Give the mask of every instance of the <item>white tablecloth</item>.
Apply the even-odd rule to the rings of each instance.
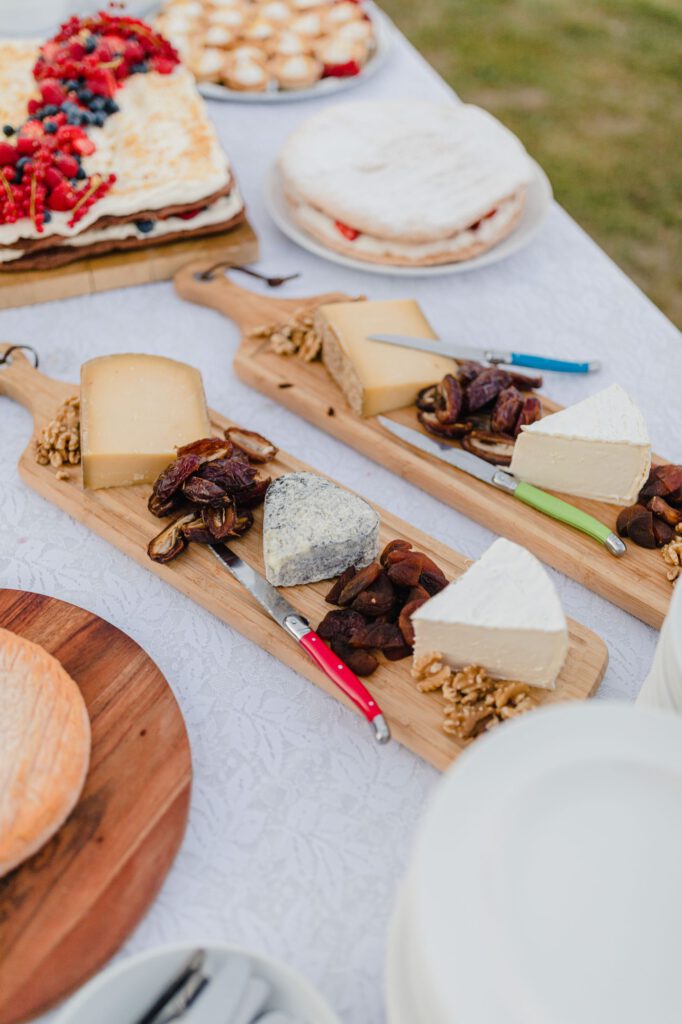
[[[285,959],[321,989],[346,1024],[378,1024],[383,1018],[383,970],[388,922],[416,824],[437,774],[397,743],[378,749],[362,720],[33,493],[19,480],[15,466],[31,432],[29,414],[7,401],[1,401],[2,525],[0,532],[0,584],[54,595],[95,611],[133,636],[162,668],[180,703],[191,738],[195,777],[188,834],[159,897],[124,949],[126,953],[170,941],[232,940]],[[555,398],[567,404],[616,380],[626,387],[646,414],[656,450],[682,462],[682,406],[679,383],[682,350],[676,330],[559,207],[554,207],[540,235],[525,251],[496,266],[477,272],[417,281],[355,273],[314,258],[285,240],[269,220],[261,201],[264,177],[282,140],[325,100],[271,106],[212,103],[210,109],[234,165],[262,246],[262,268],[270,272],[302,271],[303,277],[279,293],[293,295],[336,289],[378,297],[417,296],[435,327],[489,343],[565,356],[600,356],[606,365],[598,380],[553,375],[548,383]],[[84,359],[110,352],[145,351],[187,360],[202,370],[211,406],[273,438],[280,446],[474,558],[493,540],[489,532],[239,383],[230,367],[237,331],[216,313],[180,302],[166,283],[0,313],[0,338],[37,346],[45,373],[74,382]],[[552,573],[568,614],[598,630],[608,644],[611,661],[598,697],[632,701],[649,667],[656,634],[645,625],[563,576]],[[414,97],[448,101],[451,92],[396,31],[392,55],[383,70],[346,99]]]

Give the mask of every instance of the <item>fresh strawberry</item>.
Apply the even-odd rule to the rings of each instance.
[[[361,232],[339,221],[335,221],[335,226],[342,235],[350,241],[354,241],[360,234]]]
[[[73,209],[78,199],[78,195],[70,186],[67,181],[63,181],[50,191],[47,201],[47,204],[50,209],[57,211],[67,211]]]
[[[361,69],[357,61],[352,60],[342,64],[330,65],[325,65],[323,71],[323,77],[352,77],[358,75]]]
[[[79,169],[79,164],[75,157],[64,153],[60,153],[54,157],[54,165],[58,170],[62,174],[68,178],[75,177]]]
[[[72,148],[74,152],[81,156],[88,156],[95,152],[97,146],[86,136],[79,139],[75,139],[72,144]]]
[[[99,68],[88,76],[88,80],[87,84],[94,94],[110,98],[114,96],[117,88],[117,83],[114,74],[108,69]]]
[[[15,164],[19,156],[17,149],[15,146],[8,142],[0,141],[0,165],[5,166]]]
[[[125,45],[124,55],[127,61],[131,64],[142,62],[145,58],[145,53],[144,49],[138,40],[134,39],[128,39]]]
[[[39,147],[39,142],[37,138],[27,135],[21,135],[17,141],[17,149],[20,156],[31,156]]]
[[[48,166],[45,172],[45,183],[49,190],[53,190],[65,182],[65,176],[54,166]]]
[[[34,114],[40,109],[41,105],[40,101],[34,98],[33,98],[28,101],[27,107],[29,115]]]
[[[52,104],[59,106],[63,103],[66,98],[66,94],[60,83],[55,79],[46,79],[41,82],[40,91],[45,104]]]
[[[161,74],[171,74],[176,65],[176,62],[170,58],[158,56],[151,59],[151,65],[152,69]]]

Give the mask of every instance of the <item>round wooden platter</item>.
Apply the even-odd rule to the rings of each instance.
[[[56,656],[82,690],[92,724],[92,752],[89,772],[78,804],[62,828],[37,854],[0,880],[0,1024],[10,1024],[32,1018],[72,992],[98,970],[126,939],[157,894],[183,838],[188,814],[191,784],[191,753],[183,719],[170,687],[154,663],[130,637],[92,613],[54,598],[12,590],[0,590],[0,625],[37,643]]]

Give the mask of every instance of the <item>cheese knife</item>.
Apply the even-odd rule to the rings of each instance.
[[[408,348],[452,358],[456,360],[472,360],[486,362],[494,365],[501,364],[528,367],[540,370],[573,373],[588,373],[595,372],[601,368],[601,363],[597,360],[582,362],[567,361],[521,353],[508,351],[473,347],[453,343],[389,333],[370,335],[367,340]]]
[[[372,696],[360,680],[310,627],[306,619],[297,612],[266,579],[249,566],[224,544],[211,544],[210,548],[215,556],[248,591],[272,618],[294,639],[325,674],[355,705],[372,725],[376,739],[381,745],[390,741],[390,730],[381,710]]]
[[[530,484],[521,481],[511,474],[471,453],[439,441],[411,428],[379,416],[378,421],[385,429],[410,445],[445,462],[466,473],[511,495],[518,500],[552,518],[573,527],[599,542],[615,557],[621,557],[626,551],[626,545],[609,527],[590,515],[570,504]]]

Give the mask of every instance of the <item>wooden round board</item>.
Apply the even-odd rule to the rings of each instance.
[[[132,931],[159,890],[185,833],[191,786],[191,755],[183,718],[170,688],[154,663],[130,637],[92,613],[54,598],[4,589],[0,593],[0,625],[44,647],[60,661],[82,690],[92,724],[92,755],[88,776],[79,802],[63,827],[39,852],[0,881],[0,1024],[13,1024],[39,1014],[77,988],[104,964]]]

